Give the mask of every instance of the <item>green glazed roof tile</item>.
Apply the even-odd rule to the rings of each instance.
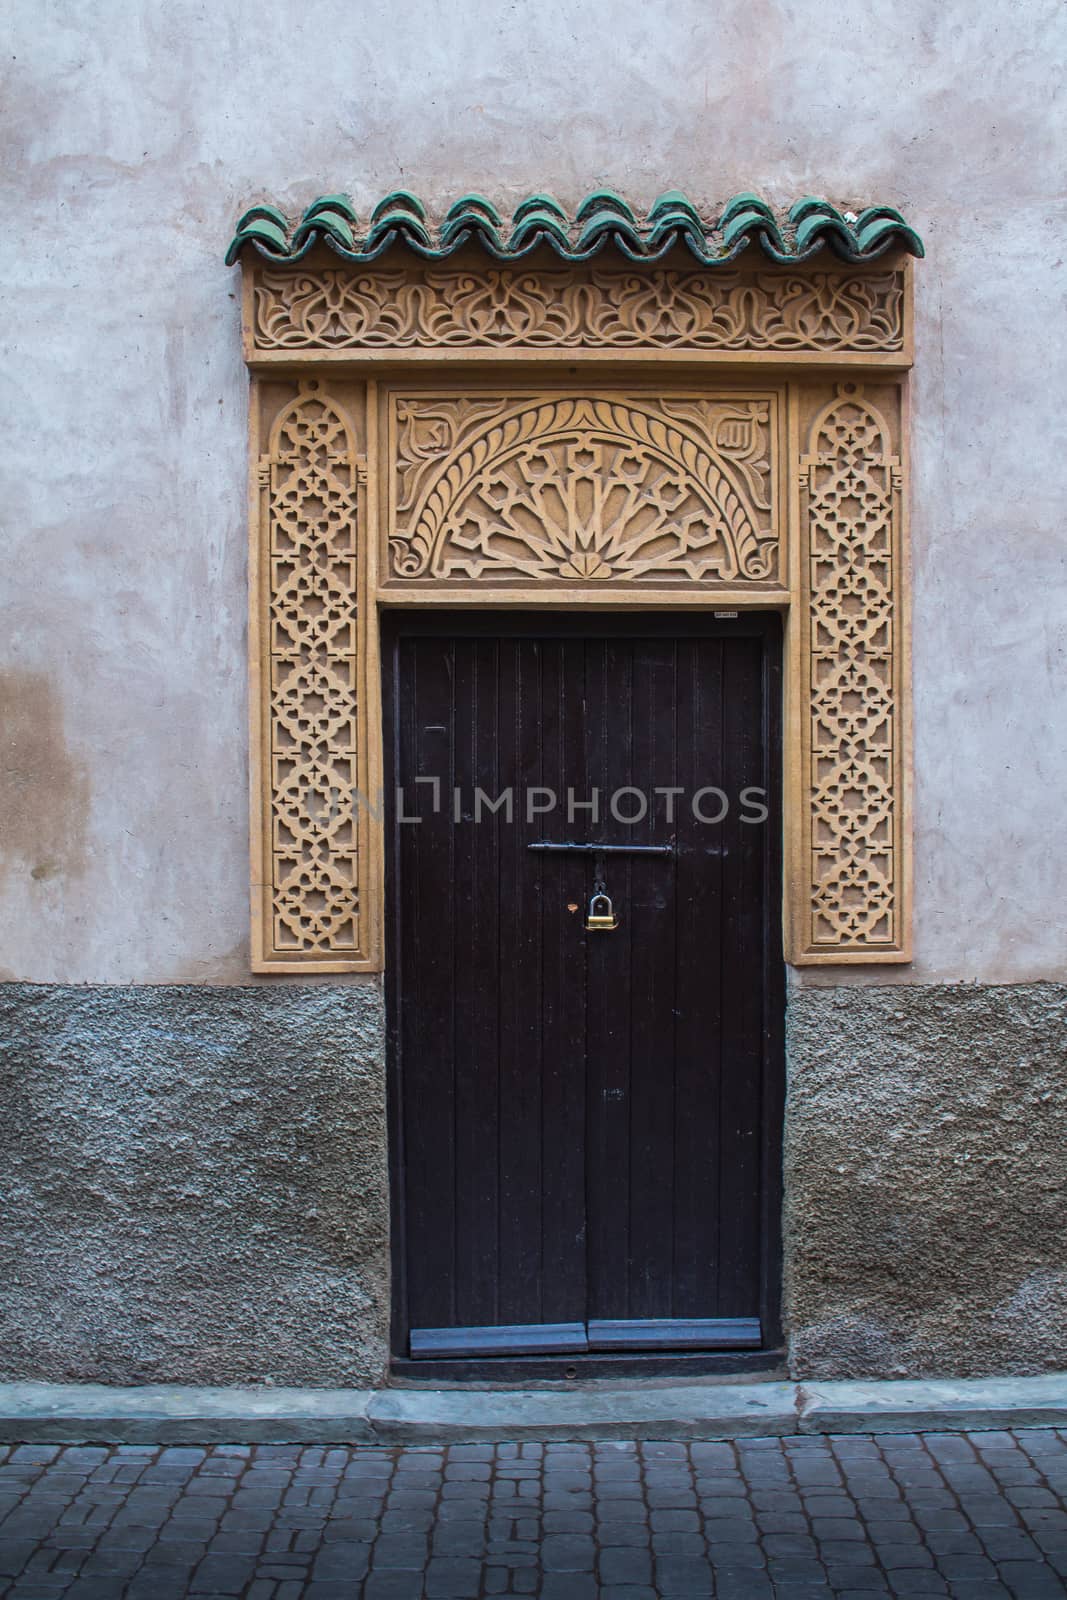
[[[624,198],[613,190],[602,188],[593,191],[587,195],[575,211],[574,220],[577,225],[585,224],[593,215],[603,212],[614,212],[636,228],[636,218],[631,208]]]
[[[427,211],[419,198],[408,190],[397,190],[389,193],[374,207],[370,218],[372,225],[388,212],[397,211],[409,212],[424,223]]]
[[[338,244],[344,249],[351,251],[354,247],[355,242],[351,224],[346,214],[331,208],[322,208],[310,216],[306,214],[294,232],[291,246],[295,252],[307,241],[311,241],[320,235]]]
[[[471,214],[481,214],[490,225],[499,228],[502,224],[502,218],[496,207],[484,195],[472,192],[462,196],[450,206],[446,214],[446,223],[451,222],[460,216]]]
[[[773,228],[775,233],[778,231],[773,219],[763,207],[746,206],[733,211],[728,221],[721,228],[724,246],[729,250],[741,237],[746,239],[755,230]]]
[[[603,207],[590,213],[586,210],[586,217],[577,241],[577,252],[582,255],[596,243],[604,242],[616,234],[632,244],[639,244],[640,237],[636,222],[615,209]]]
[[[870,221],[883,218],[895,221],[903,226],[907,226],[906,221],[901,212],[894,207],[882,205],[882,206],[869,206],[859,213],[854,226],[857,230],[861,230]]]
[[[229,266],[235,263],[243,246],[247,243],[255,244],[261,254],[285,256],[290,248],[285,224],[280,226],[265,217],[242,217],[237,233],[226,254],[226,262]]]
[[[854,240],[856,249],[859,254],[859,242],[851,233],[847,222],[841,214],[828,207],[825,212],[813,211],[808,213],[796,228],[796,238],[798,250],[803,251],[817,241],[834,244],[840,243],[846,253]]]
[[[371,252],[394,241],[392,236],[396,235],[429,249],[433,249],[433,241],[425,224],[417,214],[405,205],[395,204],[388,209],[376,208],[376,215],[366,237],[366,249]]]
[[[242,215],[237,224],[238,229],[254,220],[268,220],[273,222],[285,232],[289,226],[285,214],[275,206],[268,204],[257,204],[247,209]]]
[[[569,219],[563,207],[549,194],[533,194],[525,199],[516,206],[512,219],[513,227],[517,227],[530,215],[547,213],[553,216],[566,227]]]
[[[346,260],[367,263],[393,249],[405,249],[427,260],[441,260],[465,245],[476,245],[498,261],[516,260],[547,246],[565,261],[583,261],[609,249],[637,262],[654,262],[681,245],[706,266],[725,265],[750,247],[783,264],[799,263],[828,248],[841,258],[857,263],[872,260],[893,248],[921,257],[925,251],[919,235],[893,206],[871,205],[856,215],[815,196],[802,196],[784,214],[752,192],[732,196],[714,219],[703,215],[683,193],[673,189],[660,194],[641,221],[624,198],[611,189],[593,190],[570,215],[550,194],[533,194],[520,201],[508,222],[486,196],[466,193],[450,205],[440,226],[430,221],[423,202],[409,190],[394,190],[375,206],[364,229],[347,195],[324,195],[311,202],[295,225],[272,205],[253,205],[241,215],[225,259],[232,264],[248,246],[268,260],[296,262],[321,241]]]
[[[671,190],[659,195],[650,208],[648,215],[648,224],[654,224],[666,213],[685,212],[697,227],[703,227],[699,212],[681,191]]]
[[[884,216],[872,218],[864,225],[862,219],[853,228],[862,253],[869,254],[876,250],[880,241],[885,238],[899,243],[902,247],[910,249],[911,253],[921,257],[924,253],[922,243],[918,234],[900,220]]]
[[[649,250],[659,253],[674,243],[685,243],[695,250],[698,257],[703,256],[706,240],[705,232],[699,221],[693,219],[685,210],[664,211],[647,231],[644,242]]]
[[[773,219],[774,214],[769,205],[753,192],[742,192],[730,198],[720,213],[717,226],[724,230],[740,213],[755,210],[760,211]]]
[[[570,252],[570,240],[566,215],[545,208],[527,209],[521,217],[516,211],[516,224],[507,242],[507,252],[511,254],[520,252],[543,239],[554,244],[562,255]]]
[[[813,211],[822,212],[833,209],[828,202],[823,199],[809,195],[801,197],[789,207],[788,218],[789,222],[795,226]],[[751,200],[757,197],[746,195],[746,199]]]
[[[500,252],[500,236],[497,225],[492,222],[481,212],[471,209],[448,217],[440,228],[438,236],[440,252],[446,254],[471,240],[479,242],[488,250]]]
[[[358,222],[358,217],[349,197],[343,194],[331,194],[317,197],[304,211],[302,221],[307,221],[321,212],[328,211],[338,213],[354,226]]]

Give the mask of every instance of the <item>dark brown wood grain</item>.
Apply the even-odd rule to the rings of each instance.
[[[537,1326],[611,1324],[611,1340],[589,1339],[591,1349],[752,1348],[756,1323],[765,1349],[777,1343],[782,972],[780,935],[779,622],[773,615],[718,622],[702,615],[386,614],[388,972],[396,1287],[395,1354],[409,1356],[412,1329],[422,1353],[509,1352],[488,1329],[516,1328],[513,1351],[538,1350]],[[614,933],[586,932],[583,919],[599,868],[620,918]],[[669,854],[530,851],[529,844],[566,841],[672,847]],[[712,786],[728,794],[731,810],[718,826],[694,818],[691,795]],[[625,787],[649,796],[649,814],[631,826],[609,812],[607,797]],[[770,815],[762,826],[741,822],[740,792],[750,786],[766,791]],[[533,784],[554,790],[561,802],[552,813],[527,817],[522,795]],[[515,815],[475,813],[475,788],[493,796],[514,789]],[[601,815],[565,811],[568,788],[580,798],[601,790]],[[672,822],[655,788],[681,787]],[[442,803],[435,812],[431,786],[414,778],[439,777]]]

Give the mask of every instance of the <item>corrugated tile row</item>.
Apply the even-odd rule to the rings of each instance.
[[[801,263],[825,247],[849,262],[865,262],[895,248],[921,258],[925,251],[919,235],[893,206],[870,206],[856,214],[809,195],[796,201],[783,216],[752,192],[735,195],[712,223],[678,190],[660,195],[641,222],[621,195],[605,188],[591,192],[571,215],[548,194],[534,194],[520,202],[507,222],[491,201],[476,193],[465,194],[449,208],[440,224],[431,221],[419,197],[405,190],[392,191],[374,209],[364,231],[349,198],[338,193],[314,199],[295,224],[273,205],[254,205],[240,217],[225,260],[232,265],[248,245],[269,260],[297,262],[322,240],[344,259],[364,264],[399,246],[427,260],[440,260],[471,243],[499,261],[516,261],[546,244],[565,260],[580,263],[609,248],[634,261],[652,263],[681,245],[703,265],[727,264],[752,245],[779,264]]]

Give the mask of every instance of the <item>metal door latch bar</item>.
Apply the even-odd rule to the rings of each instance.
[[[673,844],[655,845],[558,842],[540,841],[527,844],[529,850],[548,852],[581,852],[593,854],[640,854],[671,855],[676,852]]]

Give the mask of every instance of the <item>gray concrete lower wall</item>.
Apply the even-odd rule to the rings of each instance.
[[[389,1284],[383,1016],[377,984],[311,986],[79,988],[0,985],[0,1381],[351,1386],[380,1384],[386,1373]],[[789,1091],[786,1132],[786,1314],[792,1372],[797,1378],[975,1376],[1067,1369],[1067,986],[796,988],[788,1006]]]
[[[0,1378],[112,1382],[372,1384],[381,1381],[388,1355],[388,1206],[381,995],[372,983],[340,986],[70,988],[8,985],[0,994]]]
[[[791,993],[788,1017],[789,1090],[786,1129],[786,1306],[792,1372],[799,1377],[879,1377],[1037,1373],[1067,1367],[1067,986],[1035,985],[803,989]]]

